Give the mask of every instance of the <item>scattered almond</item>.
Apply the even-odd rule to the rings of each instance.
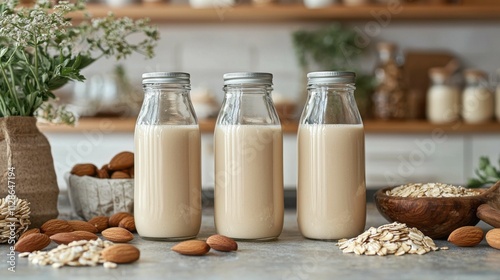
[[[486,236],[486,240],[489,245],[494,248],[500,250],[500,228],[496,228],[487,232]]]
[[[64,232],[69,232],[74,231],[72,227],[67,221],[56,219],[51,219],[43,224],[40,228],[41,232],[42,232],[49,236],[59,233]]]
[[[36,228],[32,228],[34,229],[30,229],[25,232],[20,236],[18,240],[20,240],[28,235],[35,233],[40,233],[40,229]]]
[[[90,223],[88,222],[77,220],[71,220],[67,222],[73,229],[75,231],[85,231],[93,233],[97,233],[98,231],[96,227]]]
[[[93,176],[95,175],[97,171],[97,167],[94,165],[90,163],[85,163],[83,164],[76,164],[72,169],[70,173],[79,176]]]
[[[170,249],[180,254],[194,256],[200,256],[204,255],[210,250],[210,246],[204,241],[200,240],[190,240],[179,243]]]
[[[119,227],[126,229],[131,232],[135,232],[136,230],[135,221],[133,216],[129,216],[124,218],[119,222]]]
[[[237,243],[232,239],[228,237],[221,235],[217,234],[209,237],[206,242],[212,249],[225,252],[235,251],[239,248],[238,247]]]
[[[139,249],[132,245],[128,244],[117,244],[112,246],[108,247],[101,252],[102,257],[105,261],[110,262],[121,264],[126,263],[131,263],[137,261],[140,257],[140,253]]]
[[[474,226],[465,226],[459,228],[455,230],[449,235],[448,240],[451,243],[457,246],[464,247],[472,247],[477,245],[483,240],[484,234],[483,230],[481,228]]]
[[[483,204],[478,207],[478,208],[476,213],[477,217],[486,223],[496,228],[500,228],[500,210],[494,208],[487,204]]]
[[[130,241],[134,238],[133,234],[129,231],[123,228],[119,227],[113,227],[105,230],[101,233],[103,237],[110,241],[120,243],[125,243]]]
[[[130,213],[126,212],[120,212],[113,214],[109,219],[109,226],[112,227],[118,227],[120,222],[123,218],[132,216]]]
[[[72,232],[68,232],[55,234],[51,236],[50,235],[50,239],[58,244],[68,244],[74,241],[85,240],[94,240],[98,239],[98,236],[93,233],[86,231],[74,231]]]
[[[51,241],[49,237],[45,234],[41,233],[32,233],[19,240],[18,241],[15,245],[15,250],[18,252],[31,252],[41,250],[48,246],[49,245]]]
[[[109,227],[109,218],[105,216],[96,216],[88,221],[88,223],[89,223],[96,227],[97,231],[97,232],[101,232]]]
[[[128,169],[134,165],[134,154],[131,152],[125,152],[127,151],[119,153],[113,157],[108,165],[109,169],[113,171]]]
[[[129,174],[125,172],[121,171],[116,171],[112,173],[111,178],[112,179],[129,179],[131,178]]]

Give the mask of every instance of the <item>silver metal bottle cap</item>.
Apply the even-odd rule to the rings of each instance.
[[[142,84],[151,83],[167,83],[186,84],[190,84],[190,74],[182,72],[152,72],[148,73],[144,73],[142,76]]]
[[[308,82],[308,84],[312,84],[333,83],[355,83],[355,79],[356,75],[354,72],[340,71],[321,71],[317,72],[311,72],[307,74]]]
[[[273,75],[269,73],[257,72],[237,72],[233,73],[227,73],[223,75],[225,85],[242,84],[267,84],[272,85]]]

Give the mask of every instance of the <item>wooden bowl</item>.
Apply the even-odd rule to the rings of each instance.
[[[416,198],[408,198],[386,195],[386,191],[393,188],[387,188],[377,191],[374,196],[378,211],[390,222],[395,221],[406,224],[410,227],[415,227],[431,238],[438,239],[446,239],[452,231],[463,226],[473,226],[477,224],[479,219],[476,215],[477,208],[482,204],[487,203],[498,209],[500,206],[500,181],[487,190],[482,189],[480,195],[464,197],[446,197],[434,198],[430,197]]]

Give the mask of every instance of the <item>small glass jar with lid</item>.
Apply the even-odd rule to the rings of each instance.
[[[427,95],[427,102],[426,113],[428,121],[434,123],[449,123],[458,120],[460,117],[460,104],[461,100],[460,93],[457,87],[450,82],[450,73],[445,68],[438,67],[429,69],[429,76],[431,81],[431,85],[428,90]]]
[[[372,97],[373,105],[373,114],[375,118],[387,120],[390,119],[401,119],[406,117],[407,106],[406,103],[406,97],[404,89],[402,72],[396,60],[396,45],[391,43],[383,42],[377,44],[377,48],[379,57],[379,61],[375,71],[375,76],[377,83],[375,90]]]
[[[236,239],[251,240],[268,240],[277,238],[281,233],[283,226],[284,212],[282,127],[271,97],[272,85],[272,74],[268,73],[241,72],[224,74],[224,87],[225,97],[216,123],[214,139],[215,145],[215,185],[214,214],[217,233]]]
[[[494,115],[494,97],[492,92],[488,88],[486,74],[480,70],[468,69],[464,71],[466,86],[464,89],[462,97],[462,117],[466,123],[482,123],[490,121]]]
[[[190,100],[190,74],[178,72],[154,72],[143,74],[143,88],[145,95],[142,107],[136,123],[134,139],[135,145],[134,184],[134,214],[137,231],[142,238],[156,240],[179,240],[193,238],[198,234],[201,224],[201,152],[200,133],[197,119]]]

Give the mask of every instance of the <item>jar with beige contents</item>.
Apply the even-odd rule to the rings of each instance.
[[[218,233],[235,239],[252,240],[268,240],[277,238],[281,234],[284,217],[282,129],[271,96],[272,75],[268,73],[245,73],[230,73],[224,75],[224,85],[225,97],[216,124],[214,140],[215,144],[215,194],[214,207],[215,225]]]
[[[355,74],[351,72],[340,72],[329,71],[308,73],[308,100],[304,108],[299,125],[298,136],[298,174],[297,197],[297,216],[299,228],[303,236],[313,239],[329,240],[353,237],[364,231],[366,214],[366,192],[365,175],[364,130],[361,118],[354,99],[354,88]]]
[[[457,87],[450,83],[450,73],[444,68],[431,68],[429,71],[429,76],[432,82],[432,84],[427,93],[427,119],[433,123],[449,123],[458,120],[460,116],[460,93]]]
[[[490,121],[494,115],[494,94],[488,89],[486,73],[473,69],[468,69],[464,71],[465,79],[467,84],[463,91],[462,110],[462,117],[466,123],[476,124]]]
[[[145,93],[144,102],[135,127],[135,165],[134,212],[137,231],[143,239],[176,240],[193,238],[198,234],[201,224],[201,150],[199,126],[189,97],[190,83],[190,75],[186,73],[172,72],[156,72],[143,74],[143,85]]]

